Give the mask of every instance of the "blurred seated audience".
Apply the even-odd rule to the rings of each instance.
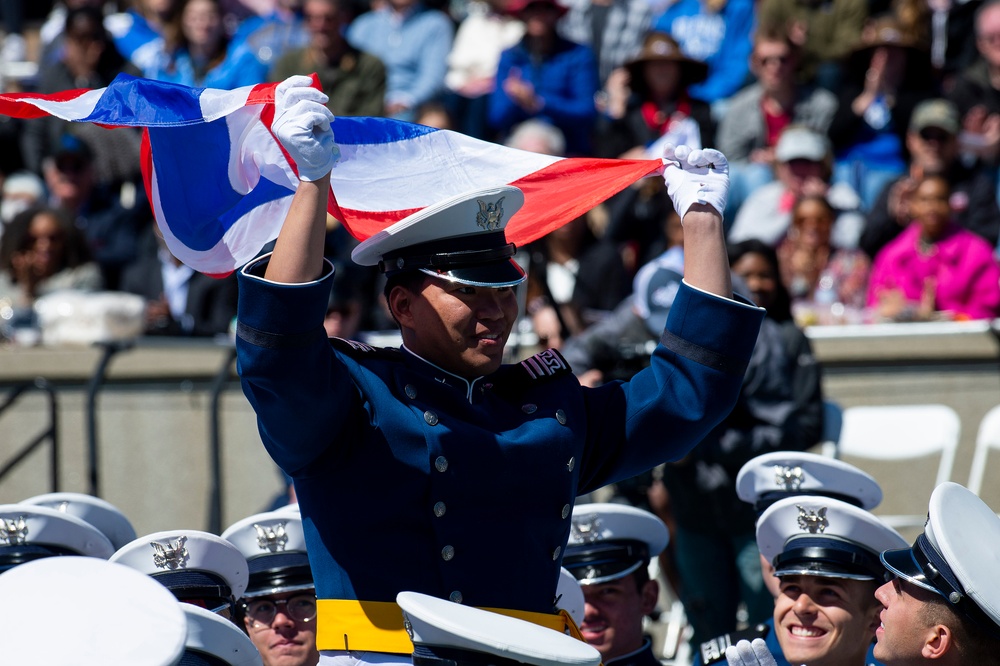
[[[613,71],[621,67],[640,51],[645,37],[651,26],[655,3],[645,0],[559,0],[568,10],[559,22],[558,29],[561,36],[573,42],[587,46],[592,50],[597,60],[600,86],[604,84]]]
[[[824,196],[838,212],[831,235],[832,243],[839,248],[856,248],[864,220],[860,207],[860,199],[855,190],[845,183],[831,183],[832,169],[832,157],[830,143],[826,136],[807,127],[791,125],[783,131],[775,148],[775,181],[762,186],[750,194],[738,211],[727,237],[730,243],[757,238],[775,247],[786,234],[791,222],[791,213],[794,203],[803,196],[816,195]]]
[[[3,178],[0,188],[0,238],[2,238],[3,227],[11,222],[16,215],[28,209],[43,203],[46,195],[44,183],[40,177],[33,172],[25,171],[17,171]]]
[[[653,30],[671,35],[677,42],[685,55],[707,64],[708,72],[705,80],[691,86],[690,93],[694,97],[716,105],[729,98],[747,84],[749,76],[748,62],[751,51],[751,42],[756,16],[755,0],[676,0],[654,21]],[[724,115],[725,106],[719,105],[716,119]]]
[[[907,173],[886,186],[867,216],[859,245],[870,257],[874,256],[912,221],[908,201],[923,174],[940,173],[950,181],[952,194],[950,202],[956,221],[965,228],[978,234],[995,246],[1000,235],[1000,212],[996,197],[996,170],[978,160],[963,159],[960,153],[959,139],[960,127],[959,115],[954,105],[943,99],[929,99],[918,104],[911,117],[906,143],[910,159]]]
[[[305,47],[310,39],[307,27],[307,19],[303,16],[303,0],[275,0],[266,11],[248,17],[239,22],[233,34],[232,41],[234,45],[243,46],[255,55],[265,68],[270,68],[287,52]]]
[[[706,64],[686,56],[672,36],[652,31],[647,36],[639,54],[611,75],[600,98],[604,100],[595,135],[595,152],[598,156],[631,159],[660,158],[663,150],[651,146],[658,141],[694,147],[709,147],[714,145],[715,126],[707,103],[691,96],[689,90],[692,85],[705,79],[708,70]]]
[[[171,254],[161,237],[157,235],[158,251],[155,255],[142,257],[124,268],[119,290],[142,296],[146,300],[145,317],[145,335],[189,336],[202,337],[228,333],[236,313],[237,297],[236,274],[218,279],[196,272]]]
[[[4,317],[12,327],[31,322],[31,307],[37,298],[61,290],[71,289],[90,291],[99,290],[102,286],[101,274],[97,264],[91,261],[86,243],[69,218],[61,211],[49,208],[35,207],[19,213],[6,225],[0,245],[0,308],[12,308],[11,317]]]
[[[911,197],[909,208],[913,221],[878,253],[873,264],[868,295],[868,306],[874,308],[880,318],[892,321],[918,321],[934,319],[963,320],[993,318],[1000,314],[1000,269],[991,246],[979,236],[965,229],[955,221],[949,203],[951,188],[949,181],[943,175],[929,174],[919,180]]]
[[[165,26],[172,22],[174,14],[178,11],[178,0],[131,0],[123,11],[110,14],[105,20],[105,24],[113,38],[116,47],[120,54],[144,73],[154,64],[163,47],[163,35]]]
[[[162,81],[196,87],[231,89],[264,82],[268,70],[244,44],[231,44],[227,34],[220,0],[179,0],[177,11],[164,27],[164,43],[153,64],[144,70],[144,76]]]
[[[821,87],[835,92],[839,89],[844,67],[843,61],[859,41],[869,13],[869,0],[828,0],[821,2],[810,0],[760,0],[757,16],[758,25],[770,25],[782,27],[787,33],[791,41],[802,49],[802,68],[799,73],[801,81],[812,81]]]
[[[1000,157],[1000,0],[985,0],[975,14],[974,41],[979,57],[956,77],[954,87],[946,94],[957,106],[962,122],[960,142],[963,151],[981,158],[995,165]]]
[[[682,235],[679,219],[676,215],[668,193],[652,177],[639,181],[608,200],[605,204],[608,220],[604,233],[605,240],[617,245],[623,257],[628,275],[634,275],[640,267],[652,261],[669,248],[682,243]]]
[[[359,50],[349,44],[343,35],[352,19],[352,6],[349,0],[304,0],[303,13],[309,37],[308,45],[288,52],[275,62],[268,77],[273,81],[282,81],[293,75],[309,75],[316,72],[323,91],[330,98],[326,105],[335,115],[354,116],[383,116],[386,87],[386,68],[377,57]]]
[[[798,200],[792,209],[792,223],[785,237],[777,248],[781,278],[791,298],[792,310],[796,323],[800,326],[847,322],[856,323],[861,321],[866,300],[870,263],[867,256],[860,249],[838,249],[831,242],[831,232],[837,212],[822,195],[807,195]]]
[[[742,203],[751,192],[774,179],[774,150],[782,131],[790,125],[804,126],[823,134],[827,132],[837,108],[837,97],[829,91],[811,84],[797,82],[796,76],[800,63],[800,50],[788,37],[786,31],[770,26],[759,26],[754,36],[749,70],[757,80],[736,93],[730,100],[728,111],[719,122],[716,147],[728,157],[730,168],[730,186],[726,217],[731,220]]]
[[[456,124],[455,129],[464,134],[489,141],[494,135],[487,122],[489,97],[495,90],[497,83],[497,70],[502,52],[518,43],[524,34],[524,23],[504,10],[508,0],[472,0],[466,5],[468,13],[458,26],[452,47],[447,59],[448,68],[445,78],[446,91],[445,103]]]
[[[911,115],[917,103],[934,95],[929,56],[914,36],[904,32],[896,18],[890,15],[875,19],[865,28],[861,40],[850,55],[842,86],[839,91],[839,106],[829,130],[835,153],[834,181],[847,182],[860,194],[864,211],[870,210],[885,185],[905,172],[905,138]]]
[[[42,169],[50,205],[63,211],[83,233],[92,257],[100,265],[104,287],[110,290],[118,289],[121,270],[125,264],[134,260],[151,245],[152,213],[143,188],[117,187],[98,180],[93,163],[93,156],[87,144],[69,134],[63,136],[56,154],[43,160]]]
[[[50,63],[42,63],[39,73],[38,93],[51,93],[80,88],[100,88],[106,86],[121,72],[139,75],[139,70],[131,65],[119,54],[103,24],[101,8],[85,5],[66,12],[61,53],[59,58]],[[85,122],[72,125],[72,133],[86,141],[93,152],[96,177],[106,183],[139,182],[139,173],[141,133],[135,128],[104,129]],[[59,150],[62,137],[67,131],[67,121],[51,116],[25,120],[21,142],[21,149],[26,168],[41,174],[43,159]]]
[[[621,256],[615,246],[597,238],[591,226],[594,213],[587,213],[551,232],[527,247],[530,258],[527,285],[527,312],[542,345],[558,349],[569,336],[577,334],[609,313],[629,292],[629,279]]]
[[[574,156],[590,154],[591,148],[590,137],[596,113],[594,98],[598,84],[597,64],[592,49],[569,41],[557,35],[556,24],[566,9],[554,0],[511,0],[507,10],[525,23],[525,33],[520,42],[502,53],[497,71],[497,85],[489,100],[489,124],[505,140],[515,126],[531,118],[542,120],[560,129],[565,137],[567,155]]]
[[[346,38],[355,48],[374,55],[385,65],[388,77],[384,104],[386,116],[412,122],[417,106],[443,95],[448,54],[451,50],[454,36],[454,26],[449,16],[438,9],[431,9],[419,0],[385,0],[356,18],[347,29]]]

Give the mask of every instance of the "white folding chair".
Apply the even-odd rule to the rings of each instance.
[[[961,428],[960,418],[953,408],[939,404],[847,407],[843,414],[843,424],[838,447],[840,456],[882,461],[907,461],[936,455],[940,456],[936,475],[935,486],[950,479],[958,444]],[[926,517],[925,513],[910,515],[879,515],[886,523],[897,528],[923,525]]]
[[[1000,406],[995,406],[989,410],[980,423],[977,435],[976,446],[973,458],[967,488],[978,496],[982,488],[986,470],[986,461],[990,449],[1000,449]]]

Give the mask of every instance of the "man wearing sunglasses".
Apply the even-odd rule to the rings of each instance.
[[[247,590],[237,606],[238,618],[261,655],[264,666],[315,666],[320,659],[316,645],[316,623],[317,607],[313,578],[308,562],[301,518],[297,512],[289,508],[250,516],[236,523],[223,532],[222,536],[236,546],[247,560],[250,574]]]

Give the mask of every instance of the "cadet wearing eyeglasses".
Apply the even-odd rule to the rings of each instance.
[[[250,579],[246,592],[238,605],[238,614],[251,640],[260,652],[264,666],[315,666],[320,659],[316,645],[316,620],[317,610],[314,582],[308,562],[301,519],[296,512],[283,510],[253,515],[236,523],[223,532],[222,537],[233,543],[245,557],[249,565]]]

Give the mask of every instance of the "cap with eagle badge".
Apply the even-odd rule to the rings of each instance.
[[[103,499],[87,494],[71,492],[55,492],[35,496],[18,502],[22,504],[42,506],[51,508],[66,514],[75,516],[91,524],[107,536],[116,550],[137,537],[136,533],[131,523],[120,509]]]
[[[246,559],[249,569],[249,583],[243,596],[247,598],[315,588],[309,564],[300,514],[289,511],[271,511],[250,516],[235,523],[222,533],[222,538],[234,544]]]
[[[1000,586],[995,582],[1000,568],[1000,517],[981,499],[965,487],[950,481],[935,487],[929,502],[928,519],[923,532],[911,547],[905,547],[881,553],[881,561],[890,572],[916,585],[943,597],[955,612],[969,619],[994,638],[1000,638]]]
[[[806,575],[857,580],[882,580],[884,569],[879,560],[879,554],[886,549],[905,547],[906,542],[899,533],[872,513],[836,499],[810,496],[797,496],[780,500],[769,507],[758,520],[756,534],[759,551],[775,568],[774,576]]]
[[[428,275],[471,286],[494,287],[514,286],[525,280],[525,272],[513,259],[517,247],[507,241],[504,230],[511,217],[524,205],[524,194],[514,186],[502,186],[468,192],[445,200],[414,213],[363,241],[352,252],[353,262],[365,266],[376,266],[388,276],[405,271],[418,270]]]
[[[165,586],[180,600],[220,612],[232,613],[234,601],[242,596],[248,584],[248,565],[243,555],[232,543],[213,534],[197,530],[172,530],[158,532],[139,537],[121,548],[111,556],[110,561],[126,565],[150,576]]]
[[[515,666],[521,664],[536,666],[598,666],[601,661],[601,654],[588,644],[566,634],[516,618],[414,592],[405,591],[397,594],[396,600],[404,614],[404,625],[413,643],[414,648],[412,659],[414,666]]]
[[[872,510],[881,502],[883,495],[880,485],[871,475],[848,463],[825,456],[803,452],[778,451],[757,456],[746,463],[740,470],[736,479],[737,496],[743,501],[753,505],[758,515],[776,501],[793,496],[821,496],[835,498],[866,510]]]
[[[114,546],[103,533],[91,524],[77,517],[48,507],[23,504],[0,504],[0,572],[36,559],[67,555],[77,555],[107,559],[114,553]]]
[[[661,553],[669,541],[669,533],[663,522],[650,512],[623,504],[611,503],[578,504],[573,510],[570,535],[564,554],[562,566],[571,572],[582,585],[600,584],[621,578],[648,564],[650,558]]]

